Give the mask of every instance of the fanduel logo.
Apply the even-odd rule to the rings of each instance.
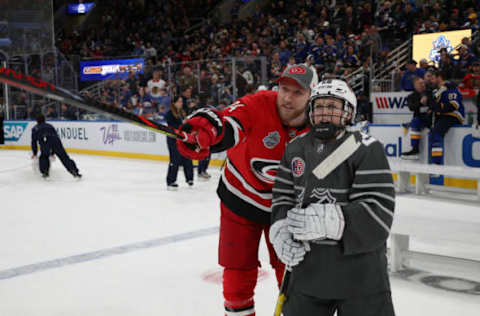
[[[407,97],[375,97],[376,103],[378,109],[401,109],[405,107],[408,107],[408,104]]]
[[[21,137],[27,128],[28,122],[6,122],[4,126],[4,129],[5,141],[11,141],[18,142]]]

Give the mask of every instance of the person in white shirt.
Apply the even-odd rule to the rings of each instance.
[[[161,94],[160,90],[166,88],[166,82],[162,79],[161,78],[161,74],[160,70],[154,70],[153,73],[153,78],[148,81],[147,84],[147,89],[148,93],[152,95],[154,97],[159,97],[162,95]]]
[[[305,65],[311,69],[313,73],[313,81],[311,82],[315,82],[318,83],[318,76],[316,68],[314,64],[315,60],[313,55],[311,54],[309,54],[306,58],[304,65]]]

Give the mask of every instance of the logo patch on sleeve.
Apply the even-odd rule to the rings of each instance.
[[[295,157],[292,161],[291,164],[292,172],[295,177],[299,177],[303,175],[305,171],[305,163],[303,159],[299,157]]]

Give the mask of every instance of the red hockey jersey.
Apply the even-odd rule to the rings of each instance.
[[[277,169],[288,142],[308,130],[306,125],[299,128],[293,128],[282,125],[276,106],[277,91],[261,91],[255,94],[244,96],[223,111],[224,119],[225,135],[222,141],[211,148],[213,152],[223,151],[228,148],[227,153],[227,159],[217,191],[222,202],[231,210],[239,215],[254,221],[264,223],[270,223],[270,209],[272,198],[272,190]]]

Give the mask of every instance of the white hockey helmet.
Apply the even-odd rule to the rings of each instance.
[[[349,125],[353,125],[355,118],[357,110],[357,99],[354,92],[348,85],[345,81],[337,79],[327,79],[319,82],[312,90],[307,109],[308,109],[308,116],[309,122],[313,125],[313,121],[311,115],[314,103],[316,99],[324,97],[333,97],[339,99],[343,102],[343,106],[342,125],[346,126]]]

